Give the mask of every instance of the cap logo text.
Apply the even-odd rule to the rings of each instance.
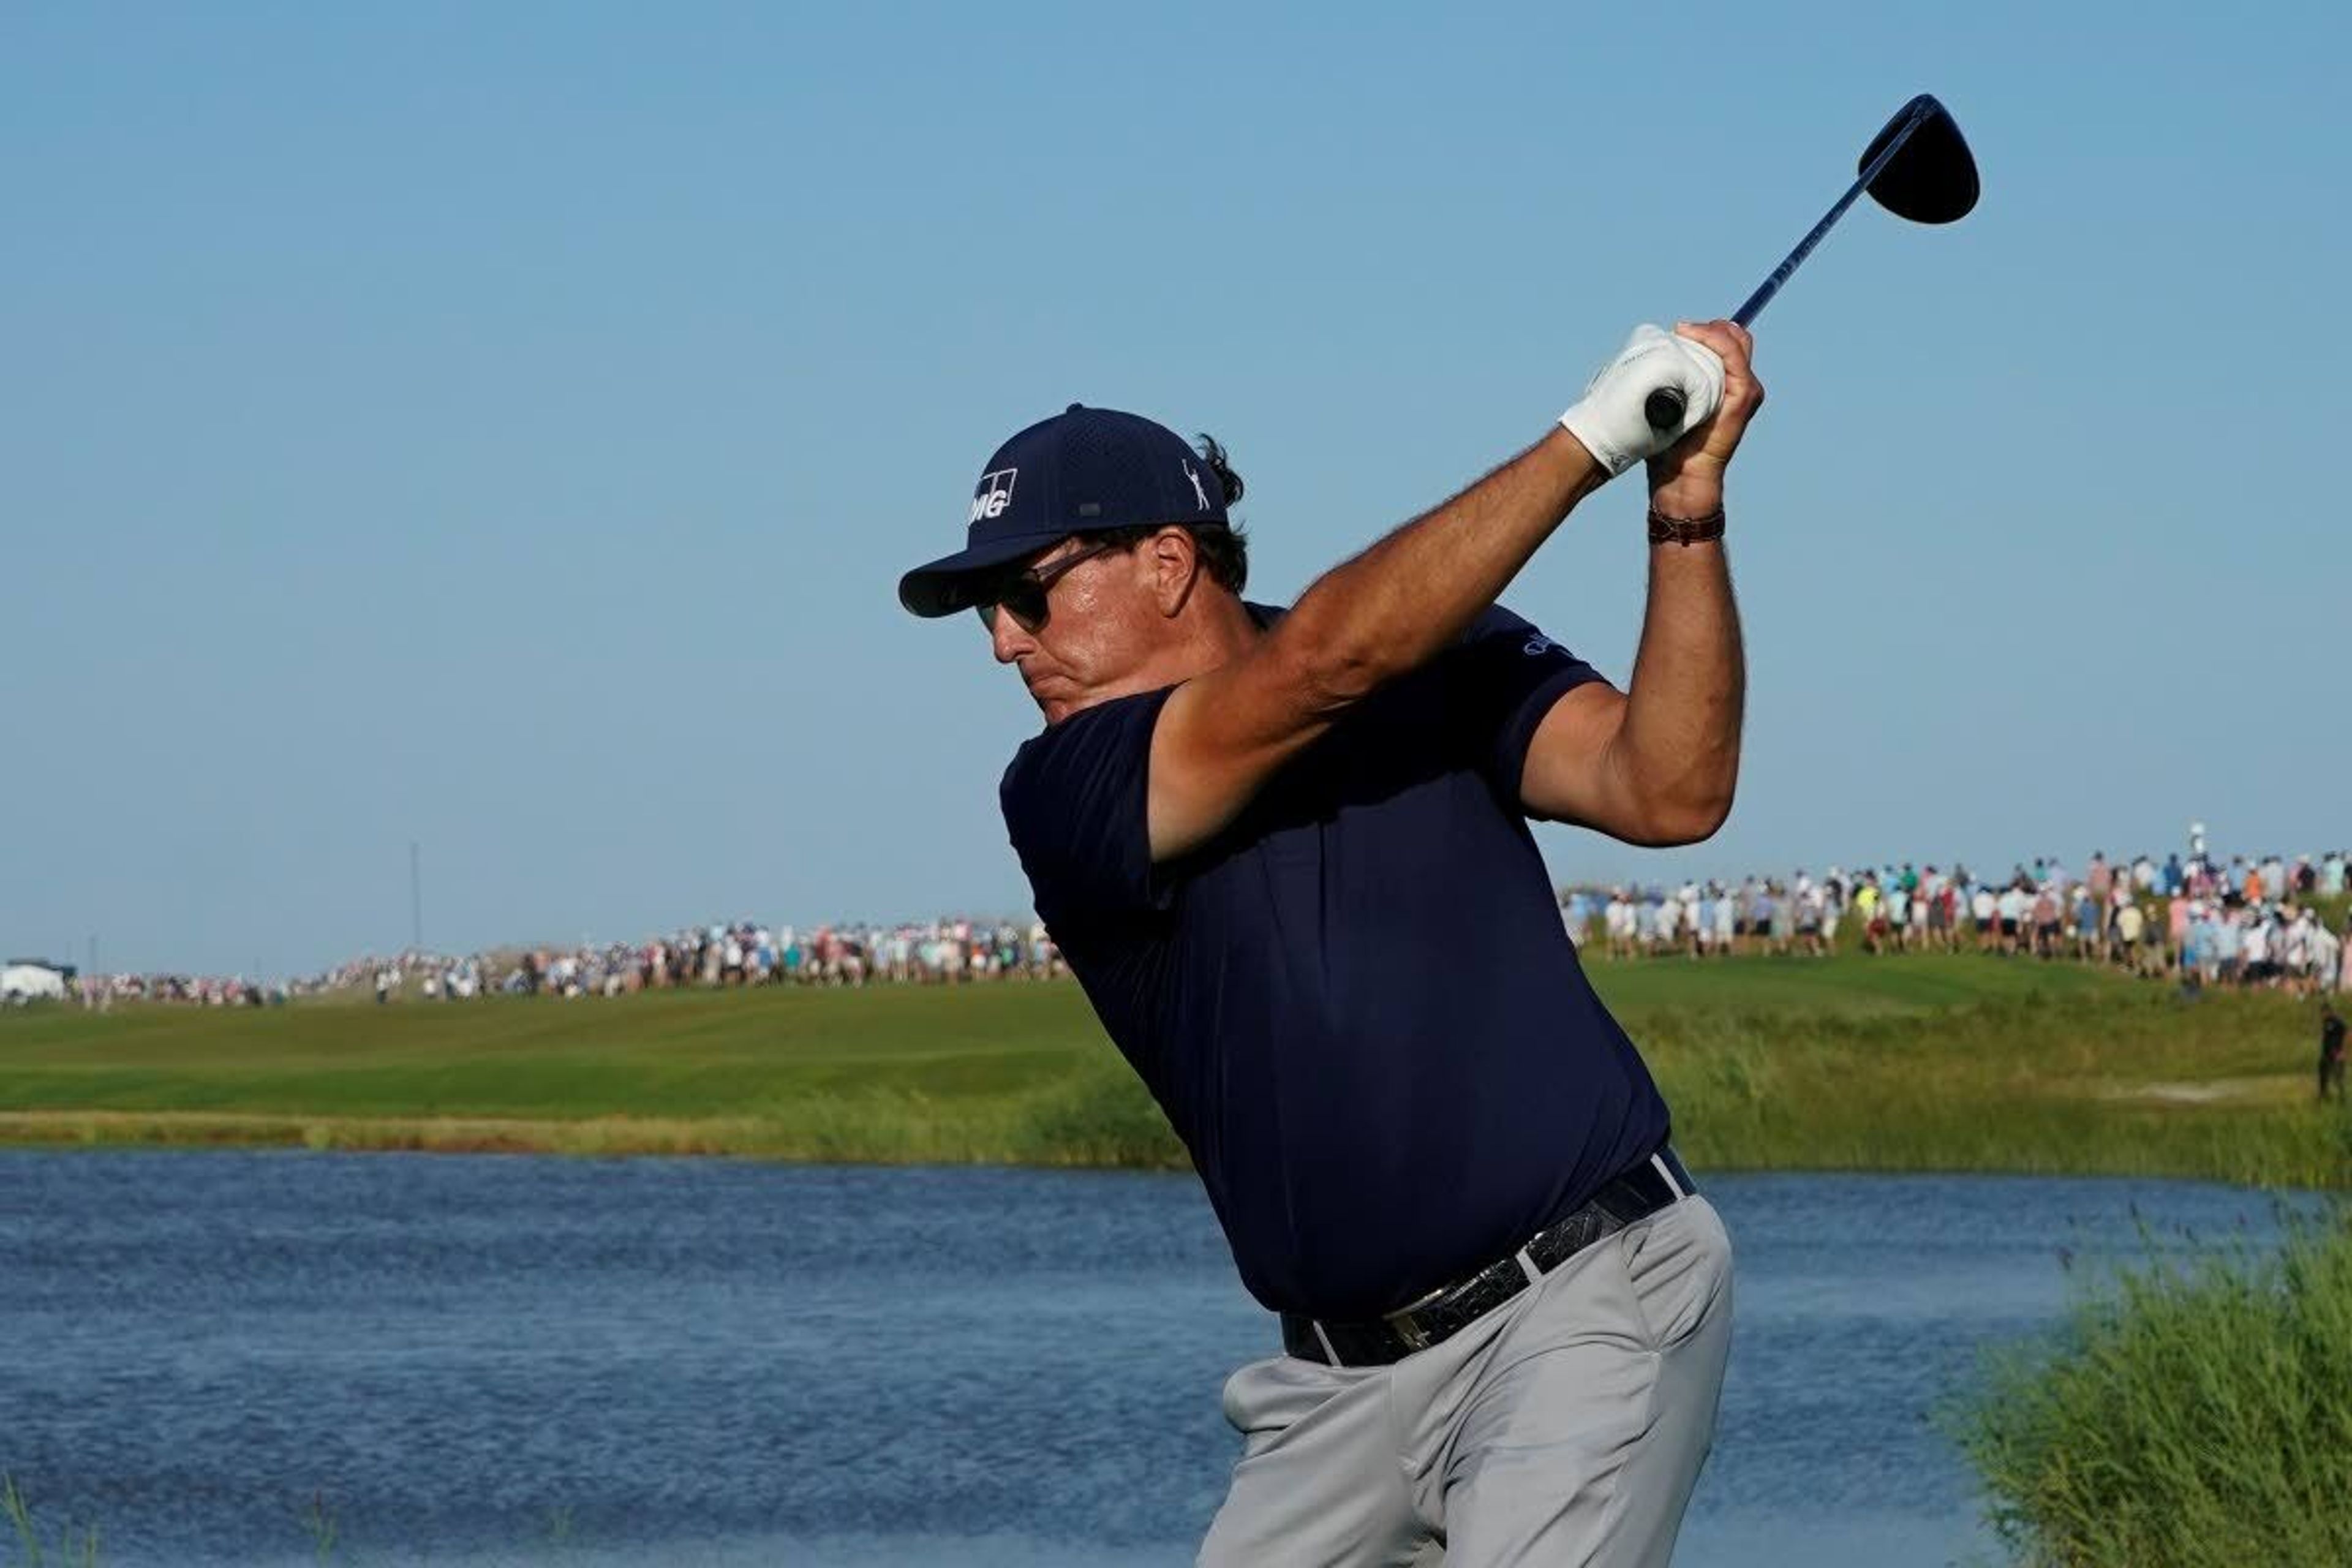
[[[982,477],[971,504],[970,521],[975,525],[984,519],[992,520],[1002,515],[1010,507],[1018,470],[1014,468],[987,473]]]

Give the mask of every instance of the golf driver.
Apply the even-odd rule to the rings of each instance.
[[[1864,190],[1895,216],[1923,224],[1948,224],[1964,216],[1975,206],[1980,189],[1975,162],[1954,119],[1934,96],[1923,93],[1911,100],[1885,125],[1860,156],[1856,181],[1734,313],[1732,321],[1748,327],[1826,234]],[[1651,394],[1643,410],[1654,430],[1671,430],[1680,423],[1685,404],[1679,390],[1663,389]]]

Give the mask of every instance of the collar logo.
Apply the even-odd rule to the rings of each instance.
[[[973,524],[1000,517],[1011,505],[1018,471],[1016,468],[989,472],[982,476],[971,504],[970,521]]]

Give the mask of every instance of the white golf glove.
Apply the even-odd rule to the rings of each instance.
[[[1582,399],[1562,415],[1559,422],[1613,476],[1660,452],[1713,416],[1721,399],[1725,374],[1721,359],[1707,346],[1646,323],[1634,329],[1622,351],[1593,376]],[[1645,406],[1651,394],[1665,387],[1680,390],[1685,405],[1681,422],[1662,431],[1650,425]]]

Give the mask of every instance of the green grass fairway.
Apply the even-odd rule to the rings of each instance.
[[[105,1015],[40,1009],[0,1016],[0,1140],[23,1143],[196,1143],[735,1154],[811,1160],[1181,1165],[1183,1155],[1068,983],[967,987],[652,994],[611,1001],[494,1000],[465,1005],[310,1005],[262,1012],[128,1006]],[[2309,1105],[2315,1009],[2275,995],[2215,997],[2184,1005],[2167,988],[2066,965],[1967,957],[1594,963],[1594,979],[1653,1062],[1676,1110],[1678,1140],[1695,1163],[1717,1168],[1926,1169],[2165,1173],[2298,1184],[2347,1184],[2347,1119]]]

